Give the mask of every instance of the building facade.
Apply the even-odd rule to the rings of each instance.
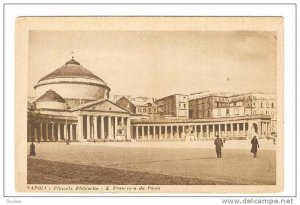
[[[165,118],[189,118],[189,111],[188,96],[186,95],[179,94],[175,94],[156,100],[155,102],[157,105],[158,109],[158,113]]]
[[[132,98],[120,97],[116,102],[117,105],[129,111],[132,117],[136,119],[141,118],[139,119],[148,118],[156,118],[157,116],[157,105],[155,104],[153,99],[149,98],[142,97],[136,98]]]
[[[272,94],[264,93],[257,91],[244,94],[228,94],[224,93],[222,94],[218,93],[206,94],[193,99],[189,100],[190,118],[194,119],[211,118],[218,118],[231,117],[246,116],[265,115],[270,117],[271,121],[270,129],[272,133],[276,132],[277,126],[277,114],[276,112],[277,108],[276,101],[276,97]]]

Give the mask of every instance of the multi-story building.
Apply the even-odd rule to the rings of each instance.
[[[252,115],[269,115],[271,118],[271,132],[276,132],[277,128],[277,100],[275,95],[274,94],[259,92],[261,91],[253,91],[255,92],[251,92],[241,95],[242,96],[243,96],[245,100],[244,103],[245,105],[245,109],[247,109],[247,114]]]
[[[169,118],[189,118],[189,112],[188,97],[187,95],[179,94],[175,94],[156,100],[155,103],[157,104],[158,108],[158,112],[162,117]]]
[[[194,119],[209,118],[216,118],[233,117],[255,115],[269,115],[271,118],[271,132],[276,132],[276,113],[276,98],[273,94],[258,92],[260,91],[256,91],[243,94],[216,93],[203,93],[202,95],[198,95],[197,98],[193,97],[189,101],[189,108],[190,118]]]
[[[235,116],[239,116],[239,114],[235,114],[235,113],[239,113],[241,112],[236,112],[233,110],[229,108],[229,104],[228,93],[209,93],[205,92],[207,93],[200,93],[203,95],[197,95],[197,99],[193,93],[193,95],[189,101],[189,114],[190,118],[196,119],[205,118],[226,117]]]
[[[152,98],[140,97],[130,98],[122,97],[116,101],[116,104],[121,107],[129,111],[133,118],[134,117],[135,119],[152,118],[156,118],[157,116],[157,106],[154,102],[154,99]]]

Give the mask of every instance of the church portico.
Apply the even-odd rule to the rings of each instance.
[[[78,117],[78,140],[82,141],[105,140],[113,140],[111,141],[120,140],[130,140],[130,121],[128,115],[120,116],[121,115],[116,116],[108,113],[80,113]]]
[[[93,102],[84,104],[72,109],[74,115],[76,115],[78,123],[77,126],[78,140],[83,141],[96,141],[100,140],[104,141],[106,140],[111,141],[130,140],[130,116],[129,112],[111,102],[107,100],[102,100],[95,101]]]

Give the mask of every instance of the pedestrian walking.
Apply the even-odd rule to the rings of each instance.
[[[259,144],[257,139],[256,136],[254,136],[251,141],[252,146],[251,149],[251,153],[253,153],[253,157],[256,158],[257,156],[257,149],[259,148]]]
[[[223,142],[222,139],[219,138],[219,135],[217,135],[217,137],[214,142],[214,144],[216,148],[217,158],[221,158],[222,156],[221,155],[221,151],[223,146]]]

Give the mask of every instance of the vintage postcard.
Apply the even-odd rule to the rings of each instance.
[[[15,115],[16,190],[20,192],[119,193],[266,193],[283,191],[283,151],[284,136],[283,131],[283,29],[284,19],[280,17],[21,17],[16,19],[16,66]]]

